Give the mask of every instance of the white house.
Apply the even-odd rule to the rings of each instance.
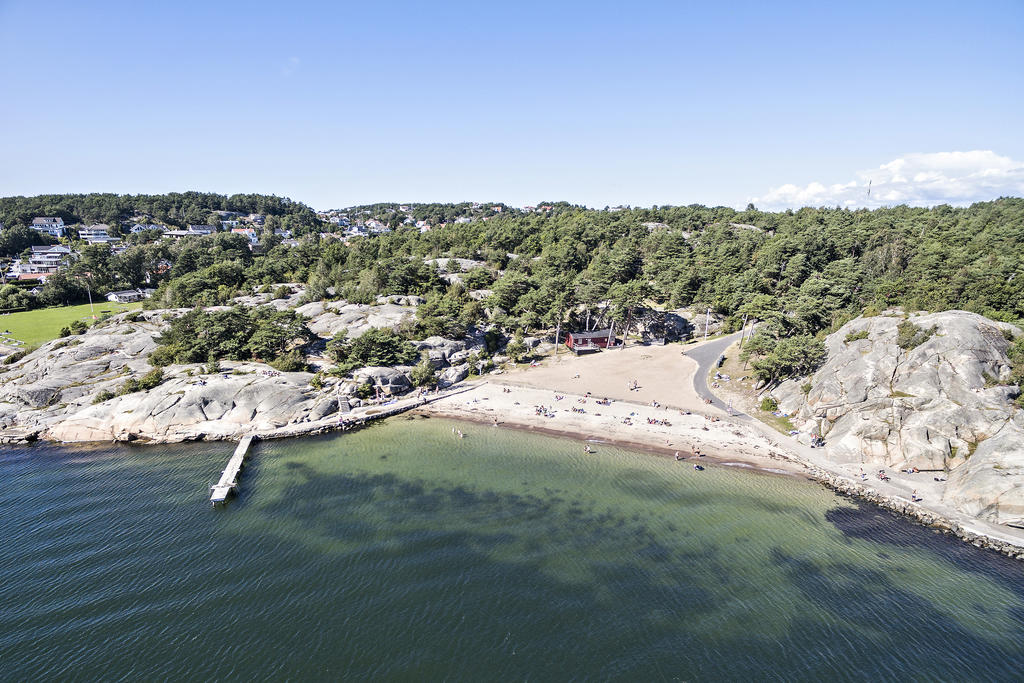
[[[214,226],[206,225],[193,225],[189,224],[188,227],[188,231],[193,234],[199,234],[208,235],[213,233],[217,231]]]
[[[22,274],[51,274],[57,272],[61,266],[65,265],[71,256],[71,249],[62,245],[55,245],[51,246],[31,246],[31,254],[27,263],[22,265],[20,270]]]
[[[65,232],[65,228],[63,220],[58,217],[37,217],[33,219],[31,228],[58,238],[63,237]]]
[[[140,301],[148,297],[146,290],[138,289],[115,291],[107,294],[107,300],[120,303],[128,303]]]
[[[235,228],[230,231],[234,234],[239,234],[245,236],[249,241],[250,245],[254,245],[259,243],[259,239],[255,229],[249,228]]]
[[[79,238],[88,242],[92,243],[91,240],[110,240],[109,230],[109,226],[105,224],[95,224],[90,226],[78,229]]]

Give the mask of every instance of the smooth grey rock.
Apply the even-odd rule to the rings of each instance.
[[[399,369],[388,367],[367,367],[354,371],[354,377],[360,385],[367,382],[393,393],[403,393],[412,387],[409,377]]]
[[[438,383],[442,388],[448,387],[464,380],[468,377],[469,372],[469,368],[468,364],[462,364],[445,369],[439,374]]]
[[[837,462],[863,462],[903,469],[909,467],[950,472],[946,499],[962,511],[994,521],[1005,521],[1024,511],[1024,479],[1015,475],[1024,465],[1024,415],[1011,402],[1020,391],[1015,387],[996,384],[1010,378],[1007,335],[1022,335],[1018,328],[964,311],[948,311],[940,313],[911,315],[908,320],[924,330],[936,329],[926,342],[908,351],[897,346],[897,326],[905,320],[901,313],[854,319],[826,339],[827,361],[812,377],[785,382],[772,392],[784,412],[791,413],[804,441],[818,433],[826,438],[826,455]],[[868,338],[846,342],[848,336],[867,331]],[[808,381],[812,389],[805,395],[800,387]]]

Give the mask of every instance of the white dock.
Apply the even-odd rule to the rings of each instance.
[[[230,493],[237,488],[237,477],[250,450],[254,435],[247,435],[240,441],[222,474],[217,484],[211,487],[211,503],[215,505],[225,502]]]

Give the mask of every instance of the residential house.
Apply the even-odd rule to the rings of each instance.
[[[90,245],[94,244],[115,243],[119,242],[120,240],[109,235],[109,226],[105,224],[95,224],[78,230],[79,238],[85,241]]]
[[[58,238],[63,237],[65,233],[65,228],[63,220],[58,217],[37,217],[33,219],[31,228]]]
[[[364,225],[360,225],[356,225],[350,226],[345,229],[344,234],[347,237],[364,236],[368,236],[370,232],[368,227]]]
[[[54,245],[50,246],[32,246],[30,255],[27,264],[22,264],[20,270],[21,274],[29,274],[34,275],[55,273],[70,260],[72,252],[71,248],[61,245]]]
[[[212,234],[212,231],[199,230],[195,230],[192,228],[209,228],[209,226],[196,226],[190,225],[188,230],[164,230],[161,237],[176,240],[186,237],[200,237]]]
[[[266,217],[261,214],[257,214],[253,213],[248,215],[247,220],[251,223],[262,227],[265,223]]]
[[[162,225],[143,223],[134,223],[129,229],[129,233],[136,234],[148,230],[158,230],[163,231],[166,227]]]
[[[190,224],[187,229],[190,233],[197,234],[208,235],[218,231],[214,226],[206,225],[194,225]]]
[[[255,245],[259,243],[259,238],[255,229],[251,228],[235,228],[230,231],[234,234],[239,234],[248,238],[250,245]]]
[[[140,301],[150,296],[155,290],[132,289],[128,290],[114,291],[107,294],[107,300],[119,303],[128,303]]]

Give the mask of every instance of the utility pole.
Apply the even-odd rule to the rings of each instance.
[[[712,308],[708,307],[706,313],[705,327],[704,340],[702,340],[706,342],[708,335],[709,330],[710,318],[711,309]]]
[[[95,318],[93,303],[91,296],[91,288],[88,280],[86,280],[87,291],[90,305],[90,309],[93,319]]]
[[[748,316],[749,315],[745,314],[741,328],[741,338],[739,342],[739,348],[742,348],[743,343],[746,330],[745,331]]]

